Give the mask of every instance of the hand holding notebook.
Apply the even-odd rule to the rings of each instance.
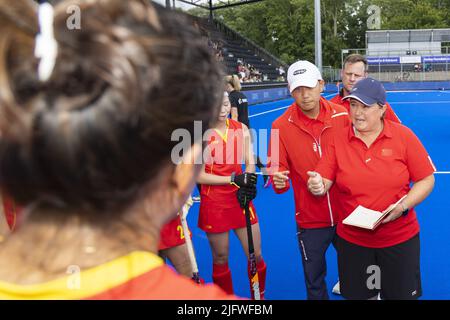
[[[360,205],[345,219],[343,221],[344,224],[354,226],[371,230],[374,230],[391,211],[407,196],[405,195],[394,204],[390,209],[383,212],[372,210]]]

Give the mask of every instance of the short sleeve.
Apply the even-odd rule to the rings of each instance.
[[[425,148],[417,136],[407,127],[404,134],[404,142],[406,146],[406,161],[409,173],[412,181],[415,182],[419,181],[434,173],[436,169],[430,157]]]

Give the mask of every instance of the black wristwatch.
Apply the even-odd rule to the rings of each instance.
[[[402,216],[406,216],[408,214],[409,210],[408,208],[404,208],[406,207],[402,204],[404,203],[400,203],[402,207],[404,210],[402,212]]]

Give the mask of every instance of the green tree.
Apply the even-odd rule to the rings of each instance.
[[[341,50],[348,48],[366,48],[365,35],[368,29],[367,22],[370,15],[367,11],[370,5],[377,5],[381,11],[381,30],[396,29],[450,28],[450,0],[321,0],[323,52],[323,64],[339,68],[341,64]],[[299,59],[314,61],[314,2],[310,0],[268,0],[257,3],[216,11],[216,18],[220,18],[229,26],[280,58],[287,63],[291,63]]]

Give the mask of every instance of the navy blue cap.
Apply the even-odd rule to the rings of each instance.
[[[382,84],[378,81],[372,78],[366,78],[357,82],[354,86],[349,95],[348,95],[342,99],[348,99],[353,98],[368,106],[372,105],[376,103],[380,105],[385,105],[386,101],[386,92]]]

